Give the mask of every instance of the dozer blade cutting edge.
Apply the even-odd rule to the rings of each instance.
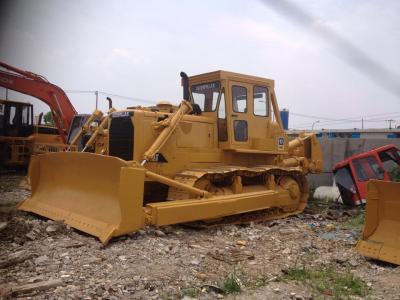
[[[98,237],[103,243],[107,243],[111,237],[120,235],[135,231],[143,226],[142,200],[143,194],[144,169],[128,167],[129,163],[118,158],[87,153],[69,152],[60,152],[36,156],[32,157],[29,174],[32,191],[32,196],[24,201],[18,208],[22,210],[36,213],[51,219],[63,221],[72,227]]]
[[[362,238],[357,245],[357,250],[363,255],[373,258],[400,265],[400,183],[374,180],[370,180],[368,184],[367,202],[366,207],[365,223]]]

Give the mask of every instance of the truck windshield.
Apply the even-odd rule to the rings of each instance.
[[[215,111],[218,99],[220,92],[220,82],[218,81],[206,83],[191,86],[192,98],[195,104],[197,104],[203,112],[208,112]]]
[[[399,181],[400,179],[400,151],[395,148],[392,148],[385,151],[379,152],[379,158],[380,158],[385,169],[389,176],[391,181]]]
[[[356,159],[353,162],[353,163],[357,176],[360,181],[365,181],[371,179],[384,179],[384,170],[382,170],[379,166],[376,159],[372,156],[362,158]]]

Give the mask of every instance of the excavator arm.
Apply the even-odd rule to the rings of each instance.
[[[67,134],[73,118],[77,113],[75,109],[65,93],[61,88],[51,83],[41,76],[37,74],[19,69],[2,62],[0,62],[0,66],[6,70],[0,70],[0,86],[12,90],[40,99],[50,107],[56,127],[57,127],[60,135],[66,143]]]

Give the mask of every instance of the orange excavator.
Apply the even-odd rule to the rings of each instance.
[[[73,119],[77,112],[64,91],[59,87],[49,82],[47,79],[40,75],[27,71],[22,70],[0,61],[0,67],[6,69],[6,71],[0,70],[0,86],[12,90],[40,99],[49,106],[53,116],[53,119],[58,130],[58,132],[63,141],[66,142],[68,131],[71,125]]]
[[[38,124],[34,125],[33,118],[33,106],[29,103],[18,102],[0,99],[0,165],[7,166],[27,166],[31,155],[46,152],[56,152],[71,149],[70,142],[78,132],[83,133],[80,129],[83,125],[96,118],[102,116],[101,112],[97,111],[91,116],[87,115],[78,115],[74,107],[65,92],[59,87],[51,83],[43,76],[11,66],[3,62],[0,62],[0,86],[10,90],[16,91],[36,98],[42,101],[48,105],[51,111],[53,118],[55,127]]]

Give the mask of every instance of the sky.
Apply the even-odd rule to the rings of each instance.
[[[184,70],[189,76],[221,69],[274,79],[279,106],[290,110],[289,127],[300,129],[361,128],[361,118],[365,128],[387,128],[389,124],[386,120],[393,119],[392,125],[400,126],[400,18],[400,0],[292,0],[288,2],[308,17],[303,23],[292,14],[282,11],[273,4],[275,0],[247,0],[192,1],[174,0],[118,1],[0,0],[2,16],[0,23],[0,61],[42,75],[66,91],[71,101],[79,113],[91,113],[95,107],[95,90],[126,97],[111,96],[117,108],[168,100],[173,103],[180,103],[182,95],[179,73]],[[16,93],[8,92],[9,99],[34,103],[35,115],[49,110],[41,102]],[[107,110],[106,94],[100,94],[99,108]],[[378,68],[368,68],[363,56],[369,58]],[[5,99],[6,91],[0,87],[0,97]],[[75,91],[91,91],[79,94]]]

